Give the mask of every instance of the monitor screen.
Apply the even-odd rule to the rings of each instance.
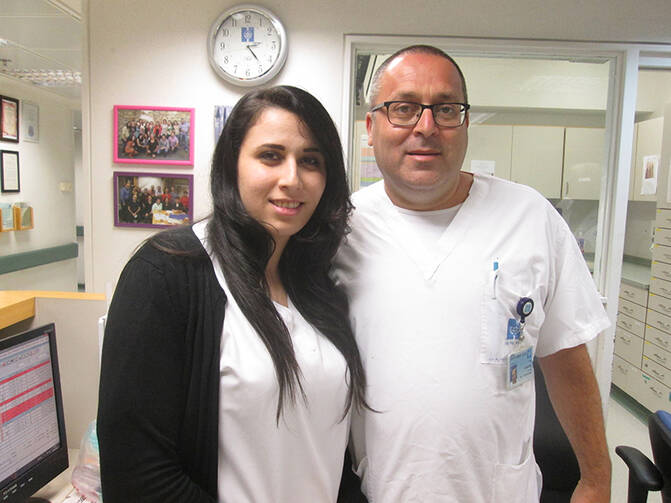
[[[54,324],[50,324],[18,335],[0,340],[0,503],[23,502],[68,466],[66,437],[65,433]]]

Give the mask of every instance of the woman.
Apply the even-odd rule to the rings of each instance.
[[[335,126],[321,104],[305,91],[285,86],[252,92],[242,98],[231,113],[215,150],[210,181],[214,210],[209,220],[154,236],[132,258],[122,274],[109,310],[102,362],[98,431],[100,444],[102,485],[105,502],[134,501],[239,503],[257,501],[304,503],[335,502],[347,440],[351,407],[363,407],[365,381],[359,355],[349,324],[346,297],[329,276],[331,261],[346,230],[350,208],[342,152]]]

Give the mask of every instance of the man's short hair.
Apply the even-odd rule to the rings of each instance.
[[[374,73],[368,95],[368,103],[371,107],[374,105],[380,91],[381,81],[383,75],[390,63],[399,57],[406,54],[427,54],[442,57],[454,65],[460,77],[462,85],[462,90],[465,102],[468,103],[468,99],[466,85],[464,76],[459,66],[453,58],[443,51],[433,46],[419,44],[406,47],[399,50],[394,53],[383,62]]]

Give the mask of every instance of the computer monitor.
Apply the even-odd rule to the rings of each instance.
[[[68,458],[54,323],[0,340],[0,503],[23,503],[31,500],[33,494],[68,467]]]

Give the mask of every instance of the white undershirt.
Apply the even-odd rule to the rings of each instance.
[[[227,295],[227,302],[222,337],[220,367],[219,460],[218,485],[219,503],[330,503],[336,501],[350,421],[349,413],[341,422],[347,395],[345,360],[337,349],[305,320],[289,299],[288,306],[274,304],[289,331],[302,376],[301,381],[307,400],[297,397],[295,404],[286,399],[279,425],[276,420],[279,387],[271,358],[266,347],[241,311],[227,286],[217,260],[210,253],[219,282]],[[206,237],[206,221],[194,225],[194,231],[209,252]]]

